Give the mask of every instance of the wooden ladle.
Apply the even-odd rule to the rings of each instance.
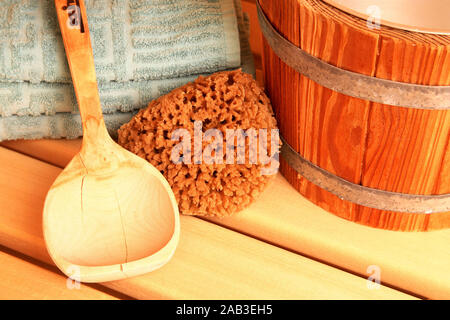
[[[172,257],[179,239],[179,216],[178,207],[173,193],[168,183],[159,171],[146,161],[124,149],[114,142],[108,133],[103,119],[95,73],[94,62],[88,27],[86,11],[83,0],[55,0],[57,14],[81,116],[84,136],[81,149],[55,181],[48,193],[45,203],[43,217],[43,230],[48,251],[56,265],[68,276],[75,280],[86,282],[99,282],[115,280],[149,272],[162,266]]]

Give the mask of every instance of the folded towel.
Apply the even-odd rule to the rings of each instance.
[[[78,107],[72,83],[68,84],[64,83],[49,83],[43,82],[35,84],[28,82],[0,82],[0,116],[4,118],[12,116],[29,116],[52,115],[63,112],[70,113],[78,113]],[[126,112],[140,109],[153,99],[168,92],[174,88],[183,84],[193,79],[196,75],[170,79],[120,82],[105,82],[99,83],[99,92],[104,113],[112,113],[118,111]]]
[[[162,79],[216,71],[240,66],[240,50],[235,6],[233,0],[85,0],[87,11],[98,81],[128,81]],[[2,0],[0,4],[0,81],[58,82],[70,83],[71,79],[57,20],[53,0]]]
[[[0,140],[51,138],[75,138],[82,135],[81,123],[71,82],[67,83],[41,81],[35,84],[31,81],[17,82],[5,82],[0,79]],[[137,110],[147,106],[148,102],[164,94],[177,87],[195,79],[199,75],[194,73],[186,76],[164,79],[128,81],[123,82],[113,81],[99,81],[100,96],[106,124],[113,137],[120,125],[130,120]],[[233,10],[239,33],[235,35],[240,49],[239,58],[243,70],[254,75],[253,59],[248,40],[248,19],[243,15],[239,0],[222,0],[212,1],[195,0],[195,4],[206,3],[228,3],[235,6]],[[170,3],[169,0],[152,1],[148,0],[133,1],[129,0],[137,8],[138,4],[153,3]],[[218,67],[216,69],[208,70],[200,73],[205,75],[222,69]],[[223,28],[222,33],[232,34],[231,30]],[[98,59],[95,59],[96,69],[98,70]],[[91,30],[93,24],[89,19]],[[187,1],[177,1],[178,4]]]

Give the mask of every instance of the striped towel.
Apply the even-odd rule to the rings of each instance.
[[[101,101],[108,129],[114,134],[120,125],[130,120],[137,110],[146,106],[148,102],[195,78],[200,74],[209,74],[216,71],[231,69],[241,66],[246,72],[254,73],[253,61],[248,43],[248,21],[243,15],[239,0],[85,0],[88,16]],[[52,0],[1,0],[0,5],[0,140],[48,138],[75,138],[82,134],[78,110]]]

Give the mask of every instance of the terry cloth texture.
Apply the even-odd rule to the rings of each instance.
[[[241,66],[246,72],[255,73],[248,41],[248,22],[243,15],[239,0],[85,0],[88,16],[101,101],[108,128],[112,134],[125,122],[129,121],[138,109],[145,107],[150,101],[195,78],[200,74],[208,74],[220,70],[232,69]],[[52,0],[7,0],[0,2],[0,140],[50,138],[75,138],[82,135],[79,113]]]

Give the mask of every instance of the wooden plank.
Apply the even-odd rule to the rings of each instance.
[[[421,194],[442,194],[450,192],[450,170],[444,166],[445,158],[450,156],[449,142],[450,136],[450,112],[445,110],[423,110],[394,107],[377,103],[372,103],[370,112],[366,151],[363,163],[362,184],[372,188],[404,193]],[[430,34],[419,41],[415,38],[400,40],[383,36],[379,52],[376,76],[385,79],[425,85],[450,85],[450,51],[445,46],[443,40],[440,44],[438,38],[434,40]],[[399,213],[391,211],[381,211],[361,206],[359,210],[360,220],[371,225],[389,229],[412,230],[422,231],[450,227],[450,212],[424,215]]]
[[[450,268],[450,229],[430,232],[399,232],[377,229],[357,224],[337,217],[313,204],[299,194],[282,176],[278,175],[275,180],[261,196],[261,200],[256,202],[246,210],[234,217],[222,219],[213,219],[214,222],[276,244],[354,272],[361,275],[367,275],[368,266],[375,265],[381,269],[381,282],[432,299],[450,299],[450,278],[447,273]]]
[[[0,250],[0,286],[0,300],[48,300],[83,300],[87,299],[94,300],[119,300],[115,297],[86,285],[74,282],[68,279],[60,273],[53,272],[47,269]]]
[[[163,268],[152,273],[137,277],[103,284],[103,285],[136,298],[211,299],[267,299],[338,298],[342,299],[355,298],[411,299],[411,296],[383,286],[376,290],[368,290],[367,280],[287,251],[216,225],[193,217],[183,216],[181,220],[181,233],[180,244],[172,260]],[[51,263],[42,238],[41,214],[45,195],[52,182],[61,169],[7,149],[0,148],[0,213],[0,243],[8,247],[43,261]]]
[[[382,282],[429,298],[450,298],[450,279],[447,274],[450,267],[450,229],[423,233],[409,233],[386,231],[363,226],[338,218],[314,205],[301,196],[282,176],[278,175],[258,201],[246,210],[232,217],[213,221],[224,226],[315,258],[365,276],[369,265],[378,265],[382,271]],[[57,148],[62,141],[47,140],[38,143],[46,145],[42,152],[33,155],[50,161],[54,157],[59,158]],[[33,146],[33,141],[10,143],[10,147],[20,150],[37,150]],[[73,155],[77,151],[77,147],[73,147]],[[47,154],[45,150],[55,150]],[[65,162],[69,161],[71,157],[66,157]]]
[[[53,164],[60,167],[65,167],[67,164],[80,149],[81,147],[81,139],[76,139],[72,140],[62,139],[49,140],[45,139],[39,139],[37,140],[13,140],[0,142],[0,145],[6,148],[9,148],[36,158]]]

